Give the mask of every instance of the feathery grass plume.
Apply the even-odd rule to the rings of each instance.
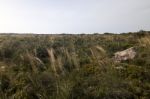
[[[143,46],[147,47],[150,46],[150,36],[145,36],[147,37],[144,37],[138,40],[140,45]]]
[[[70,69],[73,69],[74,68],[78,70],[79,68],[79,62],[77,58],[78,57],[76,53],[77,52],[69,52],[67,48],[65,48],[64,51],[65,54],[67,59],[66,61],[67,61]]]
[[[106,51],[100,46],[94,46],[96,47],[91,47],[90,50],[93,58],[99,60],[104,59],[102,58],[106,57]]]
[[[3,63],[5,62],[0,62],[0,74],[2,72],[6,72],[7,68],[7,64]]]
[[[108,68],[110,68],[108,67],[113,65],[113,64],[111,60],[111,59],[108,58],[106,54],[106,51],[101,47],[96,47],[98,46],[90,48],[91,53],[93,58],[93,63],[94,63],[100,66],[100,68],[104,71]]]
[[[49,55],[49,59],[51,63],[51,68],[56,75],[57,75],[56,62],[54,54],[53,48],[49,48],[51,49],[47,49],[48,55]]]
[[[74,51],[72,54],[72,58],[73,64],[78,71],[79,69],[79,61],[78,60],[77,55]]]
[[[33,72],[37,72],[38,70],[34,61],[34,56],[27,51],[26,55],[27,53],[27,58],[28,58],[31,65],[31,67],[33,71]]]
[[[93,50],[92,49],[91,47],[90,49],[92,56],[92,57],[95,61],[96,57]]]
[[[97,64],[97,65],[101,66],[100,61],[102,60],[98,57],[100,57],[99,54],[95,49],[96,48],[90,48],[90,50],[92,55],[91,59],[92,58],[93,63]]]
[[[101,52],[105,54],[106,54],[106,52],[103,47],[102,47],[98,45],[95,47]]]
[[[36,61],[37,59],[37,62],[43,65],[44,65],[43,61],[39,58],[38,57],[34,57],[35,59]]]
[[[72,63],[71,60],[71,57],[68,51],[68,49],[64,49],[67,59],[67,60],[71,66]]]

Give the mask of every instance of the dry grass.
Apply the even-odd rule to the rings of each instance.
[[[150,46],[150,36],[145,36],[147,37],[144,37],[138,40],[140,45],[143,46]]]
[[[51,47],[51,49],[47,49],[48,55],[49,55],[49,59],[51,63],[51,67],[54,73],[57,75],[57,73],[56,60],[54,55],[54,51]]]

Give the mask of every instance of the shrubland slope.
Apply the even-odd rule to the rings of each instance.
[[[66,34],[53,35],[41,34],[0,34],[0,99],[150,99],[150,31],[141,31],[136,33],[114,34],[107,33],[103,34],[82,34],[78,35]],[[118,62],[115,62],[114,58],[114,53],[130,48],[130,47],[134,47],[136,54],[136,58]]]

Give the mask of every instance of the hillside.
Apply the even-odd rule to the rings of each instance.
[[[108,33],[102,34],[67,34],[29,34],[0,34],[0,99],[150,99],[150,31],[140,31],[135,33],[113,34]],[[132,59],[122,60],[118,62],[115,61],[114,55],[116,52],[125,50],[133,47],[137,55]]]

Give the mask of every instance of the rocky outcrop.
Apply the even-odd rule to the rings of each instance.
[[[136,50],[135,52],[134,47],[130,47],[132,48],[129,48],[125,50],[117,52],[113,55],[116,55],[114,56],[114,60],[117,62],[119,62],[132,59],[136,56]]]

